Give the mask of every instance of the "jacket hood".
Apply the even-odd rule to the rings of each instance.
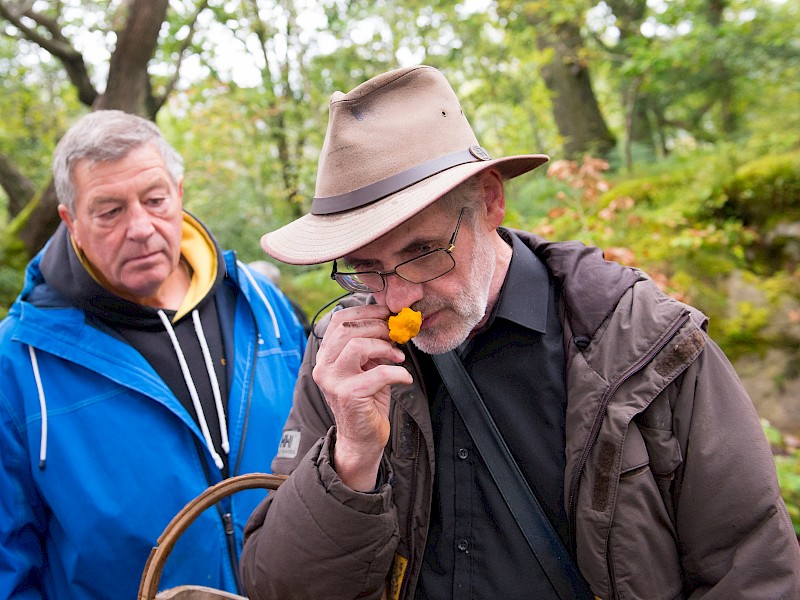
[[[162,330],[163,326],[155,308],[144,306],[120,297],[101,285],[93,272],[92,267],[75,247],[67,227],[62,222],[41,257],[40,270],[48,289],[34,288],[27,300],[39,306],[71,304],[102,321],[111,321],[130,327]],[[191,282],[184,303],[173,318],[175,322],[195,308],[199,308],[210,297],[213,290],[224,278],[225,268],[220,249],[212,235],[201,222],[188,213],[184,211],[181,257],[191,268]]]
[[[590,247],[576,241],[560,242],[552,242],[528,232],[511,230],[518,236],[538,255],[544,260],[554,276],[560,281],[565,301],[565,308],[575,336],[592,338],[597,330],[614,309],[625,292],[638,281],[644,278],[640,271],[604,259],[602,249],[595,247]]]

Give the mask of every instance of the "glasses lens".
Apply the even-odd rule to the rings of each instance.
[[[396,267],[395,271],[397,275],[410,282],[415,283],[423,283],[437,278],[451,271],[455,267],[455,262],[450,253],[443,249],[439,249],[401,264]]]
[[[334,277],[337,282],[342,287],[347,290],[357,292],[374,292],[381,291],[384,286],[383,280],[380,274],[376,273],[345,273],[337,272]]]

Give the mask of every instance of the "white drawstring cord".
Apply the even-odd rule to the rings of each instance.
[[[37,357],[33,347],[29,345],[29,351],[36,385],[38,393],[41,413],[42,412],[39,468],[44,470],[46,461],[47,447],[48,423],[47,417],[46,398],[44,393],[39,370]]]
[[[214,448],[213,444],[203,410],[199,400],[199,396],[193,381],[183,353],[171,324],[163,310],[158,310],[157,312],[171,340],[179,362],[183,376],[190,393],[201,430],[203,434],[208,449],[212,456],[217,467],[221,469],[224,465],[223,461]],[[212,370],[208,375],[216,379],[215,375]]]
[[[266,297],[247,266],[241,261],[237,260],[237,264],[248,279],[258,295],[266,307],[270,315],[272,322],[275,335],[279,344],[281,344],[281,338],[280,331],[276,317],[272,308]]]
[[[200,343],[210,380],[220,427],[221,439],[221,446],[225,453],[229,454],[229,443],[227,431],[227,425],[218,382],[214,369],[212,358],[209,350],[200,319],[198,310],[192,310],[192,316],[197,336]]]

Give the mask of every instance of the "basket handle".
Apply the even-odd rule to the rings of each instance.
[[[162,571],[168,557],[178,539],[200,514],[223,498],[243,490],[259,488],[275,490],[284,482],[287,476],[262,473],[248,473],[226,479],[208,488],[201,494],[189,502],[171,521],[157,540],[157,545],[153,547],[146,563],[140,584],[138,596],[138,600],[154,600],[157,592]]]

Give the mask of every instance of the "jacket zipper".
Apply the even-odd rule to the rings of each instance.
[[[250,379],[248,384],[246,409],[241,438],[238,448],[238,453],[235,467],[228,475],[233,476],[239,473],[248,426],[250,409],[252,401],[253,385],[255,375],[258,352],[258,331],[256,327],[256,343],[252,359],[252,368],[250,372]],[[229,557],[236,587],[239,594],[244,594],[239,575],[239,561],[232,515],[231,511],[222,515],[226,538]],[[232,499],[228,508],[232,511],[233,507]]]
[[[256,344],[252,359],[252,367],[249,380],[245,416],[242,429],[242,435],[238,449],[238,453],[236,463],[233,474],[239,473],[249,422],[250,410],[252,402],[253,386],[254,379],[257,366],[258,357],[258,331],[256,334]]]
[[[568,508],[572,555],[577,557],[576,548],[577,544],[576,527],[576,512],[575,507],[580,477],[599,433],[605,415],[608,402],[625,381],[638,372],[656,356],[685,324],[690,319],[690,314],[686,311],[662,337],[656,345],[622,374],[616,381],[611,384],[604,394],[590,431],[589,438],[579,461],[578,466],[570,484]]]
[[[416,438],[415,458],[413,462],[413,473],[409,507],[411,507],[407,516],[407,545],[409,549],[409,555],[408,562],[398,597],[404,599],[408,587],[414,560],[416,554],[415,550],[413,524],[413,508],[416,502],[417,488],[417,479],[416,474],[419,467],[419,456],[421,432],[417,425],[415,438]]]
[[[238,561],[236,557],[234,531],[231,510],[232,504],[230,498],[223,498],[214,506],[222,522],[225,534],[227,550],[235,585],[239,594],[243,593],[239,579],[238,570]],[[212,486],[215,482],[211,475],[206,461],[201,459],[201,463],[208,486]],[[207,453],[207,448],[201,446],[196,438],[194,441],[199,455],[203,459]],[[226,505],[224,509],[222,505]]]
[[[238,571],[238,561],[237,557],[236,544],[232,514],[229,512],[225,512],[222,516],[227,544],[228,552],[231,559],[231,565],[235,584],[238,593],[242,595],[243,591]]]

